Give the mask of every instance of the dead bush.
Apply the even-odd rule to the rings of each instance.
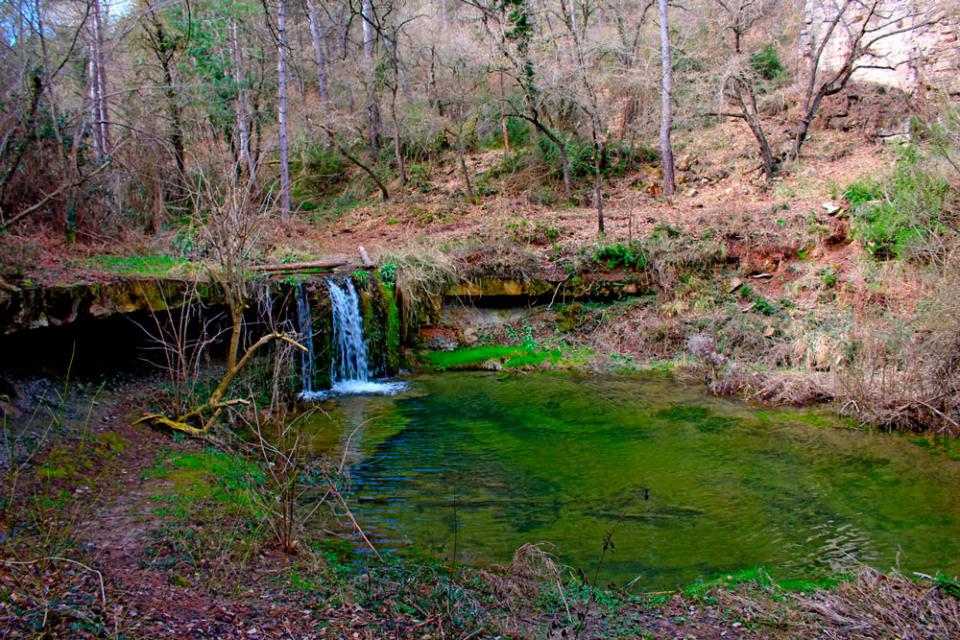
[[[498,237],[479,241],[457,252],[454,256],[454,262],[459,276],[466,281],[475,280],[485,277],[496,277],[509,279],[528,280],[540,271],[538,254],[528,246],[511,240],[505,237]]]
[[[852,328],[849,363],[841,370],[843,411],[865,422],[892,429],[909,430],[934,430],[960,435],[960,301],[955,294],[960,282],[960,255],[955,251],[945,267],[937,271],[927,286],[927,292],[910,314],[889,310],[865,317]]]
[[[381,262],[381,274],[392,272],[403,315],[402,320],[402,333],[407,335],[417,327],[437,318],[439,313],[439,302],[444,290],[457,281],[457,270],[453,261],[444,253],[431,246],[416,246],[382,257]]]
[[[960,637],[960,600],[946,588],[936,583],[912,581],[895,571],[885,574],[869,568],[863,568],[855,579],[840,585],[837,589],[818,591],[813,596],[800,600],[801,609],[808,613],[802,617],[803,637],[839,639],[876,640],[891,638],[931,639],[951,639]]]

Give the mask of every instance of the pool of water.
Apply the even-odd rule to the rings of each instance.
[[[411,377],[406,391],[394,396],[348,396],[328,400],[323,407],[331,415],[314,421],[316,447],[347,447],[351,481],[350,500],[359,522],[379,546],[390,549],[417,547],[465,562],[506,562],[523,543],[545,543],[562,563],[594,575],[605,537],[611,532],[614,546],[599,566],[600,580],[645,590],[665,589],[761,564],[778,580],[821,578],[863,562],[887,570],[899,560],[903,571],[960,573],[960,463],[929,452],[900,437],[844,428],[827,417],[800,412],[759,410],[739,402],[714,398],[665,378],[615,378],[541,374],[449,373]]]

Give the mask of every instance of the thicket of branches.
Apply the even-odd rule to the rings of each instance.
[[[798,42],[803,20],[795,3],[784,0],[694,0],[688,3],[612,0],[154,0],[13,0],[0,7],[0,231],[38,219],[57,224],[69,237],[108,234],[118,227],[157,232],[191,208],[189,194],[225,165],[276,198],[284,217],[299,209],[302,193],[343,181],[347,167],[355,167],[385,199],[415,186],[424,165],[444,156],[456,159],[465,199],[479,197],[463,155],[480,147],[527,148],[526,158],[556,176],[558,193],[594,204],[599,228],[603,226],[603,179],[614,157],[632,157],[661,137],[668,152],[670,129],[699,127],[718,119],[741,119],[758,140],[758,168],[769,178],[798,157],[823,98],[842,90],[858,69],[881,66],[872,49],[885,39],[939,20],[934,10],[919,12],[893,0],[843,0],[828,17],[807,56],[799,55]],[[766,107],[788,90],[802,103],[793,120]],[[823,52],[840,40],[851,46],[838,68],[824,69]],[[672,184],[670,153],[663,153],[668,193]]]

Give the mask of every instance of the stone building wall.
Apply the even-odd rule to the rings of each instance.
[[[960,94],[960,0],[883,0],[882,6],[885,14],[894,17],[895,21],[875,19],[874,24],[885,25],[885,31],[891,34],[878,42],[872,50],[877,55],[862,63],[884,68],[860,69],[853,79],[897,88],[912,93],[925,89],[943,90],[955,95]],[[825,35],[841,0],[802,0],[805,23],[800,42],[802,60],[809,60]],[[866,14],[864,8],[854,3],[834,32],[824,52],[821,68],[827,71],[838,69],[850,49],[853,29],[858,29]],[[939,17],[933,25],[926,25],[931,11]]]

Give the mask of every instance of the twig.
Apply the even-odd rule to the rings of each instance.
[[[31,565],[40,563],[46,561],[59,561],[74,564],[84,569],[97,575],[99,582],[102,604],[105,610],[107,604],[105,592],[105,585],[102,573],[100,571],[73,559],[57,556],[48,556],[50,557],[41,558],[34,560],[26,561],[7,560],[3,562],[8,565]]]
[[[111,165],[111,160],[109,159],[93,171],[85,176],[81,177],[77,180],[62,186],[56,190],[47,195],[35,204],[22,211],[0,225],[0,232],[5,230],[30,214],[42,208],[49,202],[57,197],[66,190],[82,185],[87,181],[104,170]]]
[[[365,543],[371,550],[374,553],[378,560],[382,561],[383,559],[381,555],[366,535],[353,515],[349,507],[346,503],[343,497],[329,479],[328,484],[330,488],[330,493],[337,498],[345,510],[346,514]]]

